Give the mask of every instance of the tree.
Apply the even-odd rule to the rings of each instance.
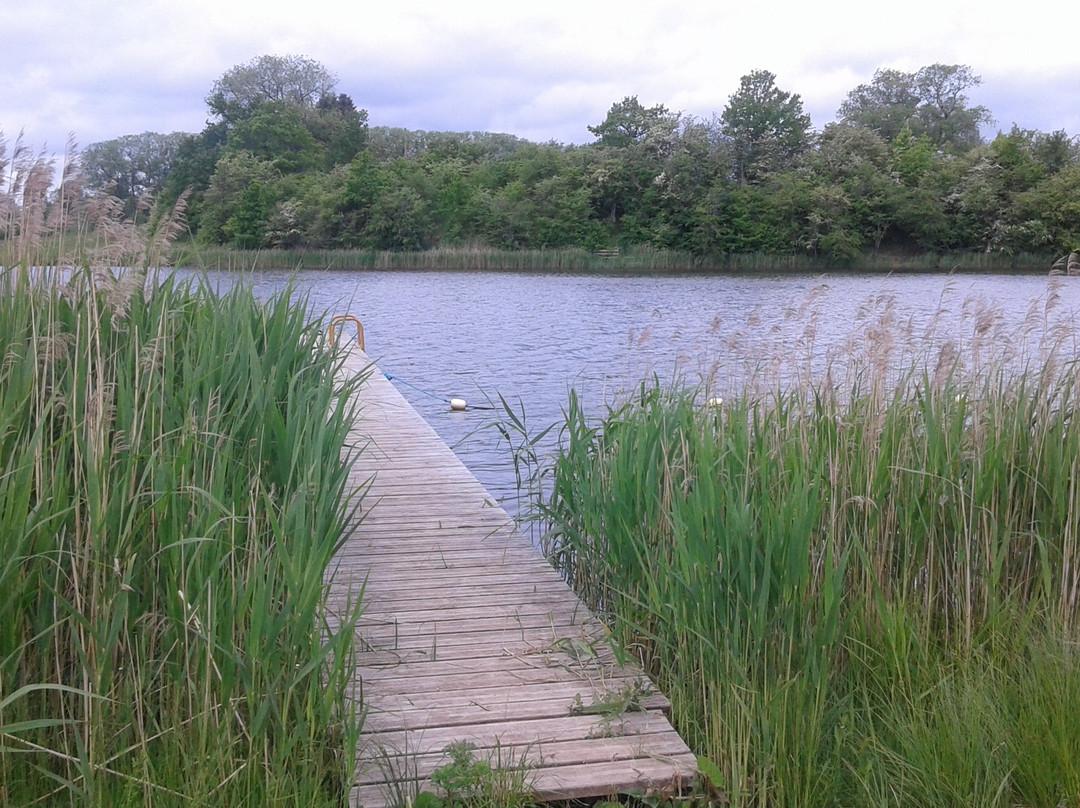
[[[305,122],[313,137],[324,147],[327,168],[348,164],[367,145],[368,135],[368,112],[363,109],[357,109],[351,97],[343,92],[336,95],[325,95],[321,97],[312,111],[305,111]]]
[[[877,133],[887,142],[897,137],[905,124],[910,124],[920,103],[915,84],[915,75],[893,69],[881,69],[876,71],[871,83],[860,85],[850,92],[840,107],[837,114],[841,122],[869,129]]]
[[[373,203],[364,234],[372,247],[379,250],[416,251],[424,249],[427,236],[426,224],[428,220],[427,207],[419,193],[411,187],[396,186],[387,189]]]
[[[211,93],[206,100],[212,114],[230,125],[249,116],[259,105],[270,102],[287,102],[302,107],[314,107],[322,98],[335,95],[336,79],[321,63],[306,57],[291,55],[284,56],[262,55],[247,63],[235,66],[222,75],[214,84]]]
[[[807,161],[817,185],[814,192],[809,220],[815,236],[813,243],[816,248],[833,257],[851,257],[866,244],[879,249],[892,223],[899,187],[890,169],[890,148],[880,135],[869,128],[842,123],[831,123],[826,126],[818,139],[817,147]]]
[[[230,133],[227,152],[244,151],[270,163],[282,173],[296,173],[323,167],[325,153],[305,125],[297,106],[286,102],[269,102],[260,106],[248,117],[238,122]]]
[[[277,184],[278,173],[268,161],[258,159],[246,151],[223,155],[218,161],[203,201],[201,235],[209,241],[219,243],[233,242],[238,248],[262,247],[270,214],[277,199],[274,190]]]
[[[870,84],[860,85],[850,92],[838,111],[838,116],[842,122],[871,129],[890,142],[896,139],[906,125],[914,135],[926,134],[937,148],[964,151],[982,142],[979,127],[992,121],[989,110],[981,106],[968,107],[965,91],[982,83],[967,65],[934,64],[920,68],[915,74],[892,69],[877,70]]]
[[[636,96],[627,96],[620,102],[613,104],[603,122],[595,126],[590,126],[586,128],[600,140],[600,144],[607,147],[622,148],[651,139],[664,138],[669,137],[677,129],[680,115],[672,113],[662,104],[647,108],[643,107]]]
[[[155,132],[145,132],[139,135],[129,135],[92,144],[82,152],[81,163],[90,188],[111,193],[125,202],[125,216],[134,214],[138,198],[158,194],[162,189],[173,167],[180,149],[187,136],[183,133],[160,134]]]
[[[914,76],[914,84],[920,100],[916,115],[924,131],[939,148],[949,146],[962,151],[982,143],[979,126],[992,122],[992,116],[984,106],[968,107],[965,91],[981,84],[981,77],[975,75],[969,66],[934,64],[920,69]]]
[[[780,90],[775,85],[775,74],[764,70],[756,70],[741,78],[739,90],[730,96],[728,105],[721,114],[722,132],[732,145],[734,162],[733,169],[736,180],[740,185],[755,182],[781,168],[791,159],[805,150],[809,142],[810,117],[804,113],[800,96]]]
[[[890,170],[899,182],[895,200],[895,232],[902,242],[910,242],[924,250],[939,250],[953,247],[950,232],[950,224],[945,201],[948,194],[948,178],[946,168],[956,161],[939,153],[926,135],[914,135],[910,126],[905,126],[890,145]]]
[[[1026,232],[1026,242],[1019,243],[1021,249],[1051,249],[1058,255],[1080,249],[1080,165],[1072,165],[1052,175],[1032,189],[1017,195],[1014,205],[1013,218],[1021,224],[1019,228]]]
[[[904,126],[891,144],[891,168],[901,182],[908,187],[918,186],[923,178],[931,168],[935,157],[933,144],[926,135],[916,136],[910,126]]]

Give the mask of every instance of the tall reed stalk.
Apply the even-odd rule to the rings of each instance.
[[[936,364],[913,363],[897,377],[889,363],[847,368],[846,385],[805,375],[772,392],[748,387],[717,406],[707,406],[711,391],[647,384],[600,420],[589,419],[571,394],[560,445],[537,503],[548,555],[589,604],[604,614],[672,698],[674,721],[694,748],[719,766],[730,804],[764,806],[917,805],[1060,806],[1080,801],[1080,722],[1064,718],[1080,714],[1080,421],[1073,417],[1080,388],[1080,363],[1063,360],[1059,344],[1037,365],[982,357],[977,366],[944,348]]]
[[[330,626],[325,615],[326,573],[352,504],[342,452],[349,430],[355,384],[338,382],[339,355],[326,349],[303,304],[287,292],[264,304],[242,288],[222,296],[198,282],[181,284],[134,270],[117,273],[104,261],[133,249],[145,258],[165,242],[112,217],[103,201],[104,217],[92,224],[85,207],[71,206],[71,231],[60,232],[28,215],[27,179],[7,218],[6,247],[17,260],[0,270],[0,805],[341,805],[347,798],[360,721],[347,695],[352,682],[354,609]],[[68,244],[85,260],[42,270]],[[41,236],[49,233],[57,246],[51,256]]]
[[[190,243],[180,248],[178,260],[184,265],[210,269],[277,270],[315,269],[350,270],[490,271],[556,273],[673,273],[728,272],[752,273],[846,271],[881,272],[932,272],[955,271],[990,272],[1046,272],[1053,257],[1045,255],[1011,255],[976,253],[946,255],[894,256],[870,253],[844,265],[810,254],[747,254],[701,255],[640,245],[625,247],[613,255],[573,247],[530,250],[508,250],[479,246],[440,247],[423,251],[394,252],[365,249],[268,249],[249,251]]]

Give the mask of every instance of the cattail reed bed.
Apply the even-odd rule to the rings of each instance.
[[[19,268],[0,271],[0,719],[0,805],[339,805],[346,799],[359,721],[346,695],[352,664],[352,615],[330,627],[323,617],[326,569],[343,536],[350,491],[341,454],[348,433],[352,387],[335,381],[340,358],[325,349],[302,304],[287,292],[264,304],[241,287],[221,296],[199,282],[145,281],[141,273],[74,272],[67,281],[36,279]]]
[[[586,417],[575,395],[570,398],[558,452],[546,472],[535,507],[548,555],[591,606],[607,617],[621,642],[636,652],[673,703],[673,720],[693,749],[717,765],[725,798],[737,806],[1065,806],[1080,802],[1080,421],[1074,417],[1080,386],[1075,337],[1055,330],[1027,363],[989,350],[961,356],[950,343],[897,377],[881,378],[889,361],[856,363],[821,377],[789,373],[786,387],[751,385],[719,402],[713,390],[649,383],[597,421]]]

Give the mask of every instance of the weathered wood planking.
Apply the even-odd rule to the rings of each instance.
[[[368,710],[351,804],[377,808],[429,786],[429,775],[446,762],[445,746],[460,739],[476,744],[477,754],[507,765],[526,765],[528,785],[540,800],[586,798],[633,790],[675,790],[693,779],[697,762],[665,717],[669,705],[636,666],[621,663],[606,630],[519,531],[498,504],[381,373],[374,371],[363,386],[361,411],[353,441],[358,453],[350,481],[365,493],[354,530],[337,557],[329,602],[330,618],[363,589],[364,610],[358,629],[360,668],[355,694]],[[593,705],[644,690],[637,709],[605,715],[577,714],[576,707]],[[357,374],[369,365],[366,355],[356,350],[345,369]]]

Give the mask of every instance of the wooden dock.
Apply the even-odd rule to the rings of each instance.
[[[445,747],[460,740],[476,745],[476,757],[518,774],[537,798],[546,801],[601,796],[634,790],[678,790],[694,778],[697,762],[666,718],[667,701],[635,666],[617,664],[608,633],[461,462],[379,371],[374,371],[364,386],[355,443],[361,450],[354,467],[354,485],[369,485],[355,529],[338,556],[331,592],[331,610],[364,586],[363,613],[358,631],[360,666],[357,694],[367,709],[352,804],[373,808],[397,804],[431,786],[429,775],[448,762]],[[368,364],[366,355],[356,350],[346,370],[357,373]]]

